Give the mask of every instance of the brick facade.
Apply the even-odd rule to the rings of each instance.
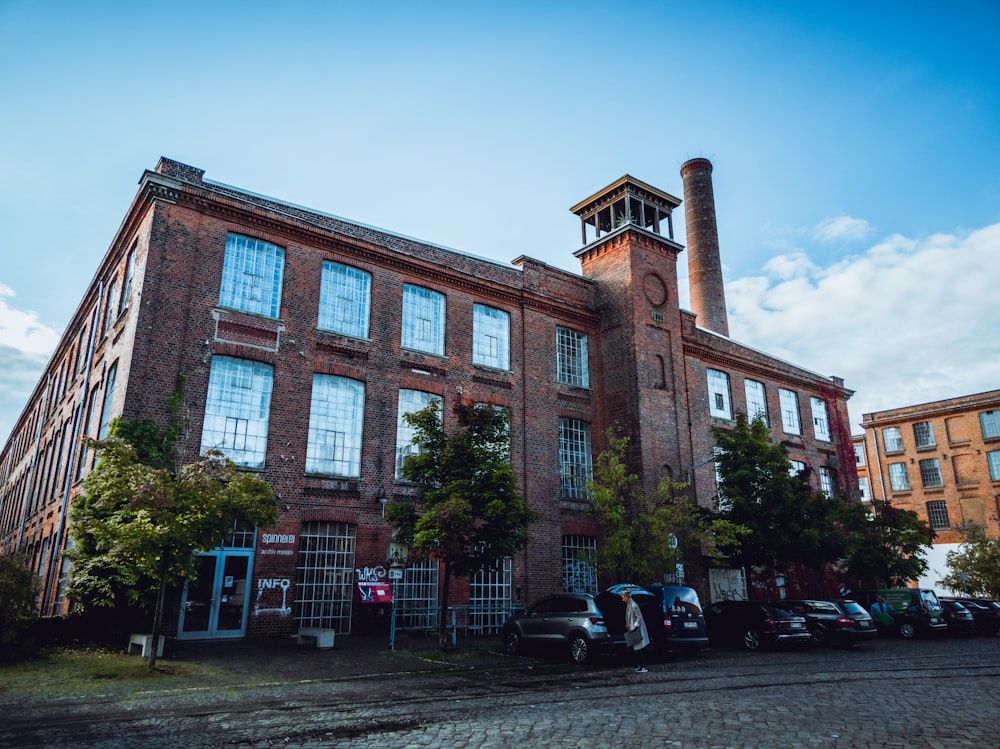
[[[560,486],[560,417],[590,424],[593,455],[604,447],[604,430],[612,425],[632,437],[629,459],[649,490],[666,474],[692,482],[699,503],[713,504],[712,427],[725,427],[747,407],[743,387],[747,377],[763,384],[774,438],[788,441],[793,459],[834,472],[837,493],[852,501],[858,493],[845,404],[851,393],[838,378],[813,374],[696,325],[696,314],[679,308],[676,263],[684,247],[673,240],[670,212],[682,202],[627,176],[574,209],[599,235],[577,252],[583,275],[568,273],[523,256],[506,266],[205,180],[202,170],[162,158],[155,171],[144,172],[138,194],[0,457],[0,548],[28,550],[43,580],[43,613],[65,611],[60,582],[65,577],[53,550],[64,547],[69,504],[94,456],[81,456],[76,435],[95,435],[108,416],[167,418],[167,405],[180,377],[184,381],[182,413],[187,425],[179,446],[185,462],[198,457],[213,359],[228,357],[269,365],[273,375],[263,475],[281,499],[282,515],[253,553],[250,607],[276,609],[293,603],[302,524],[333,523],[354,529],[354,568],[385,566],[391,537],[382,502],[412,496],[413,488],[394,479],[398,392],[408,388],[442,397],[447,427],[457,398],[499,404],[511,412],[511,458],[523,494],[541,515],[528,549],[512,562],[511,605],[521,605],[563,586],[563,540],[565,536],[601,537],[587,502],[563,496]],[[341,376],[365,385],[360,475],[347,477],[305,472],[313,375]],[[278,316],[250,314],[219,305],[226,243],[230,233],[268,242],[285,251]],[[321,268],[327,260],[371,273],[370,329],[364,340],[318,328]],[[442,293],[446,319],[443,357],[401,347],[401,307],[405,283]],[[499,309],[509,314],[509,369],[473,365],[473,304]],[[587,335],[589,388],[561,384],[557,379],[555,344],[558,326]],[[731,388],[731,419],[709,416],[706,371],[725,371]],[[295,631],[291,616],[250,615],[245,636],[288,635]],[[796,392],[803,418],[800,436],[782,433],[778,387]],[[831,439],[817,439],[808,417],[811,395],[827,403]],[[637,199],[641,216],[619,225],[606,221],[616,201]],[[127,305],[118,312],[131,258],[132,276]],[[468,582],[458,581],[451,601],[468,596]],[[275,580],[292,581],[288,591],[272,585]],[[110,399],[104,392],[115,371]]]

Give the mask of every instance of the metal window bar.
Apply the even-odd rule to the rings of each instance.
[[[349,524],[323,521],[304,523],[301,529],[294,618],[300,627],[315,627],[334,630],[338,634],[349,633],[351,627],[356,539],[356,526]]]

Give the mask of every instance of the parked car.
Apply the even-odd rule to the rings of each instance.
[[[559,593],[542,598],[522,613],[511,617],[503,624],[501,636],[506,653],[514,655],[528,648],[561,649],[574,663],[585,663],[597,650],[612,650],[616,643],[607,629],[604,616],[592,595],[580,593]]]
[[[855,593],[855,599],[870,611],[878,596],[882,596],[892,608],[891,614],[881,615],[873,613],[873,618],[880,633],[887,634],[895,634],[905,639],[910,639],[918,635],[942,634],[948,630],[940,602],[933,590],[917,588],[893,588],[870,591],[862,591]]]
[[[953,635],[972,635],[975,631],[975,622],[973,613],[964,605],[957,601],[946,599],[939,599],[942,607],[943,615],[947,625],[948,634]]]
[[[624,603],[621,599],[622,591],[628,589],[643,615],[654,649],[659,653],[696,651],[709,646],[705,618],[697,592],[690,587],[671,585],[658,585],[640,586],[633,584],[623,583],[614,585],[596,596],[597,605],[606,615],[606,625],[618,644],[624,649]]]
[[[850,647],[862,642],[868,642],[877,638],[877,630],[870,614],[859,604],[853,600],[839,599],[835,600],[802,599],[798,600],[784,600],[777,603],[806,619],[808,629],[815,643],[820,645],[833,644]]]
[[[804,644],[812,642],[805,618],[795,614],[775,603],[754,601],[720,601],[705,608],[708,635],[712,644],[741,646],[749,650],[756,650],[765,646]]]
[[[976,634],[988,636],[995,636],[1000,629],[1000,603],[987,599],[978,599],[959,597],[940,597],[942,603],[946,601],[957,601],[967,608],[973,615]]]

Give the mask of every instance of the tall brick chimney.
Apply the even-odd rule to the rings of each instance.
[[[683,163],[680,172],[683,180],[691,305],[699,326],[729,337],[729,333],[712,180],[712,164],[708,159],[696,158]]]

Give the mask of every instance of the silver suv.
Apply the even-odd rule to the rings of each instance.
[[[614,640],[606,628],[604,616],[598,608],[592,595],[580,593],[559,593],[542,598],[523,613],[513,616],[505,622],[501,634],[505,650],[509,655],[517,654],[532,646],[540,646],[545,649],[558,648],[563,649],[574,663],[584,663],[598,650],[611,650],[614,646]]]

